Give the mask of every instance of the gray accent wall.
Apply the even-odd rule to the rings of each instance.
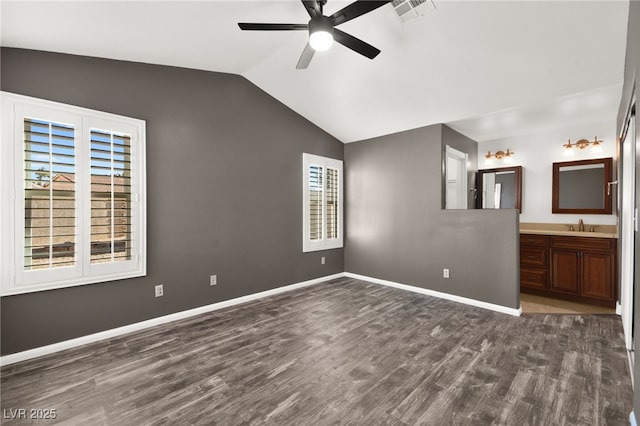
[[[640,141],[640,124],[637,106],[640,99],[640,1],[629,1],[629,8],[626,52],[623,91],[617,119],[617,135],[620,136],[625,121],[628,108],[634,95],[636,100],[636,141]],[[640,354],[640,292],[636,283],[634,294],[634,354]],[[636,358],[633,368],[634,384],[635,382],[633,401],[636,422],[640,422],[640,358]],[[640,152],[636,152],[636,194],[636,199],[640,200],[640,166]],[[640,263],[636,261],[636,277],[640,276]],[[636,257],[638,252],[638,240],[636,236]]]
[[[345,145],[346,182],[346,241],[345,268],[349,272],[451,294],[517,309],[519,305],[519,216],[517,210],[441,210],[442,145],[450,140],[467,137],[454,135],[453,130],[443,125],[435,125]],[[450,268],[450,279],[443,279],[443,268]]]
[[[148,273],[145,277],[1,298],[1,354],[5,355],[229,299],[344,271],[344,249],[302,253],[302,152],[343,159],[344,145],[240,76],[137,63],[8,48],[1,48],[1,90],[143,119],[147,122],[148,238]],[[154,298],[155,284],[164,284],[164,297]],[[210,274],[218,274],[218,286],[209,286]],[[321,265],[320,256],[326,256],[326,265]]]

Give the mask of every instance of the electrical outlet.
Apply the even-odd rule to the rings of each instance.
[[[210,278],[210,286],[214,286],[217,285],[217,275],[211,275]]]
[[[155,297],[160,297],[164,295],[163,285],[156,285],[155,288]]]
[[[322,256],[321,259],[321,264],[324,265],[325,263],[325,256]]]
[[[444,270],[443,268],[443,278],[447,278],[446,279],[450,278],[450,273],[449,269],[445,268]]]

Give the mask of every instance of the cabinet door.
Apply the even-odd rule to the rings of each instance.
[[[560,292],[568,294],[578,295],[580,268],[580,264],[579,251],[573,250],[551,249],[551,278],[550,287],[552,291]]]
[[[613,300],[614,296],[614,280],[613,276],[614,272],[614,258],[613,254],[601,253],[583,252],[583,262],[582,279],[581,294],[582,296],[608,300]]]

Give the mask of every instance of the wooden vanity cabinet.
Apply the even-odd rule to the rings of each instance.
[[[607,238],[535,235],[529,234],[521,234],[521,291],[525,292],[611,307],[615,307],[617,296],[616,287],[616,240]],[[545,269],[535,256],[541,256],[548,255]],[[536,281],[536,273],[544,278]]]
[[[614,307],[616,300],[616,239],[579,237],[551,236],[550,240],[551,264],[551,290],[555,292],[563,292],[577,296],[583,301]]]

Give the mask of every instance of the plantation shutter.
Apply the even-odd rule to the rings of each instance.
[[[337,169],[327,168],[326,201],[325,199],[326,215],[326,221],[327,239],[334,239],[338,238],[339,202],[339,172]]]
[[[323,167],[316,165],[310,165],[309,170],[309,237],[311,241],[321,240],[323,236]]]
[[[91,264],[108,263],[131,260],[132,252],[132,244],[131,169],[131,136],[103,130],[92,129],[90,142],[91,150],[91,253],[90,260]]]
[[[76,221],[76,138],[74,126],[55,122],[25,117],[23,121],[24,127],[24,271],[58,268],[75,265],[76,259],[77,226]]]

